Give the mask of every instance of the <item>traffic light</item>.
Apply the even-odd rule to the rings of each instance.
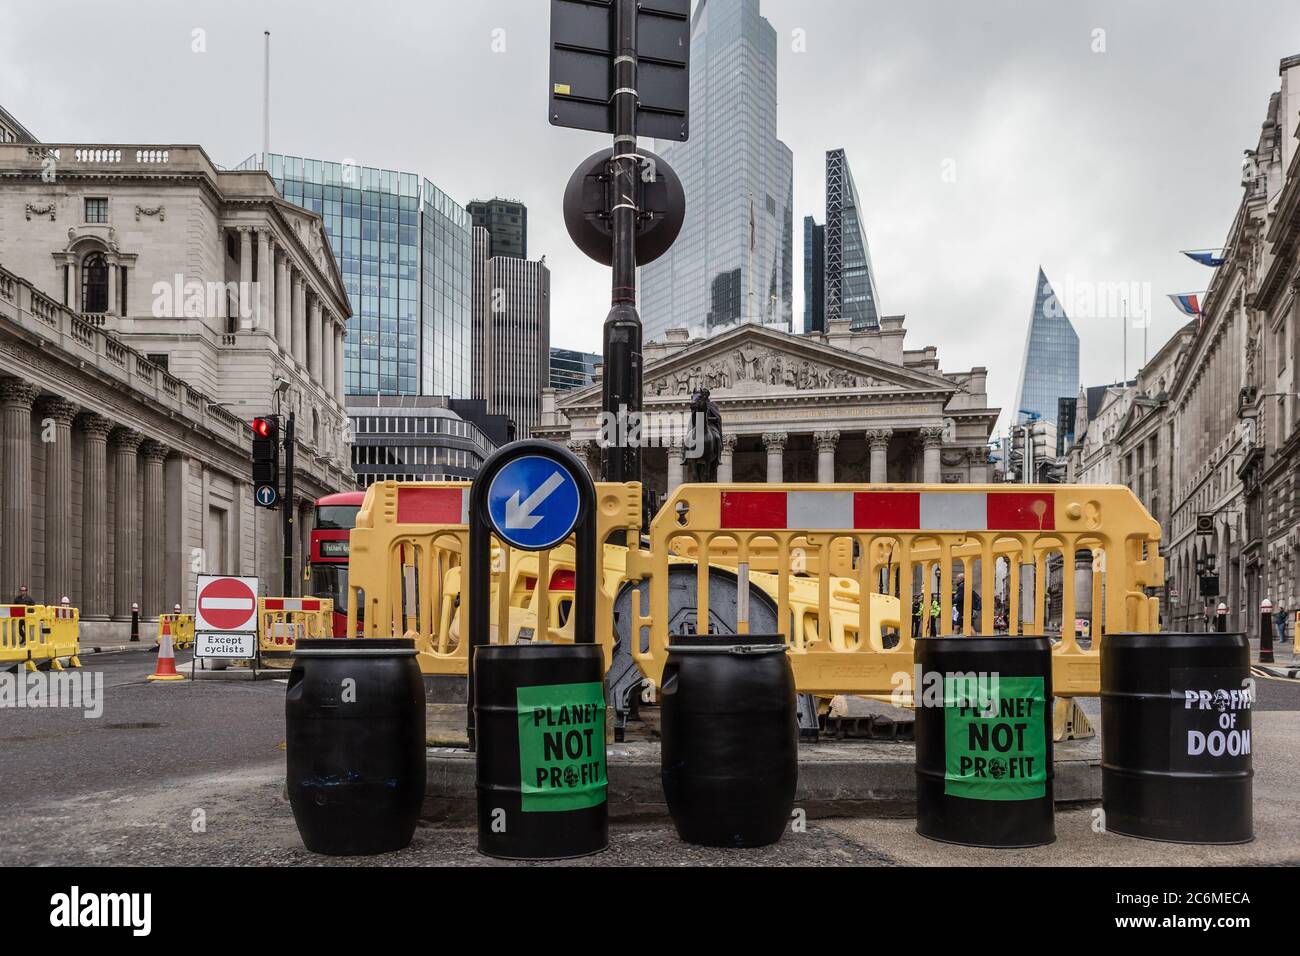
[[[252,475],[256,502],[265,507],[274,507],[279,501],[279,422],[276,416],[252,419],[251,428],[253,433],[252,452]]]

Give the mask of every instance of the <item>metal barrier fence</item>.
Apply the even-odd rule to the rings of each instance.
[[[1163,584],[1163,561],[1158,554],[1159,528],[1128,489],[1118,486],[942,486],[766,485],[683,485],[653,520],[648,549],[605,545],[597,601],[597,638],[610,665],[615,639],[614,602],[627,584],[648,581],[649,608],[632,587],[631,654],[645,676],[658,685],[670,637],[689,637],[669,614],[669,566],[695,564],[694,633],[709,621],[710,584],[722,569],[733,582],[737,631],[750,629],[752,587],[769,597],[790,647],[800,693],[886,695],[911,688],[914,637],[924,634],[1044,633],[1059,638],[1054,651],[1054,691],[1059,697],[1099,693],[1099,641],[1106,632],[1158,630],[1158,602],[1142,589]],[[358,611],[364,607],[360,632],[367,637],[413,636],[424,674],[466,674],[465,614],[468,483],[378,483],[372,486],[351,537],[348,633],[358,633]],[[494,541],[492,568],[492,641],[573,640],[567,612],[574,556],[568,543],[549,552],[521,553]],[[597,483],[599,541],[638,527],[639,485]],[[1082,644],[1076,633],[1076,618],[1090,631]]]
[[[60,605],[0,605],[0,670],[19,668],[31,672],[41,666],[63,671],[65,659],[71,667],[80,667],[79,628],[79,609]]]
[[[294,650],[297,640],[305,638],[329,638],[333,636],[333,600],[328,598],[262,597],[258,603],[258,635],[260,656],[273,655],[266,661],[273,664],[276,655],[283,655],[285,659]]]

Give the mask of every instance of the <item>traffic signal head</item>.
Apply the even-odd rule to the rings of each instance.
[[[279,422],[275,417],[253,418],[251,425],[253,434],[252,449],[252,477],[255,488],[264,485],[278,486],[279,473]]]

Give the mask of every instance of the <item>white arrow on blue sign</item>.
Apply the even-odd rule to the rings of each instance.
[[[278,490],[272,485],[259,485],[256,489],[256,499],[259,504],[265,507],[269,507],[275,504],[278,499]]]
[[[507,463],[495,475],[489,487],[487,501],[489,518],[497,535],[514,546],[527,550],[545,550],[562,542],[573,530],[579,518],[580,499],[577,481],[564,466],[543,456],[526,455]]]

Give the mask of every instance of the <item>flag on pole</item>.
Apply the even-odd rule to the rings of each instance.
[[[1200,317],[1202,313],[1199,299],[1200,293],[1191,293],[1187,294],[1173,294],[1168,296],[1182,313],[1190,317]]]
[[[1224,265],[1228,259],[1220,257],[1223,249],[1194,250],[1183,250],[1182,253],[1200,264],[1210,267],[1218,267]]]

